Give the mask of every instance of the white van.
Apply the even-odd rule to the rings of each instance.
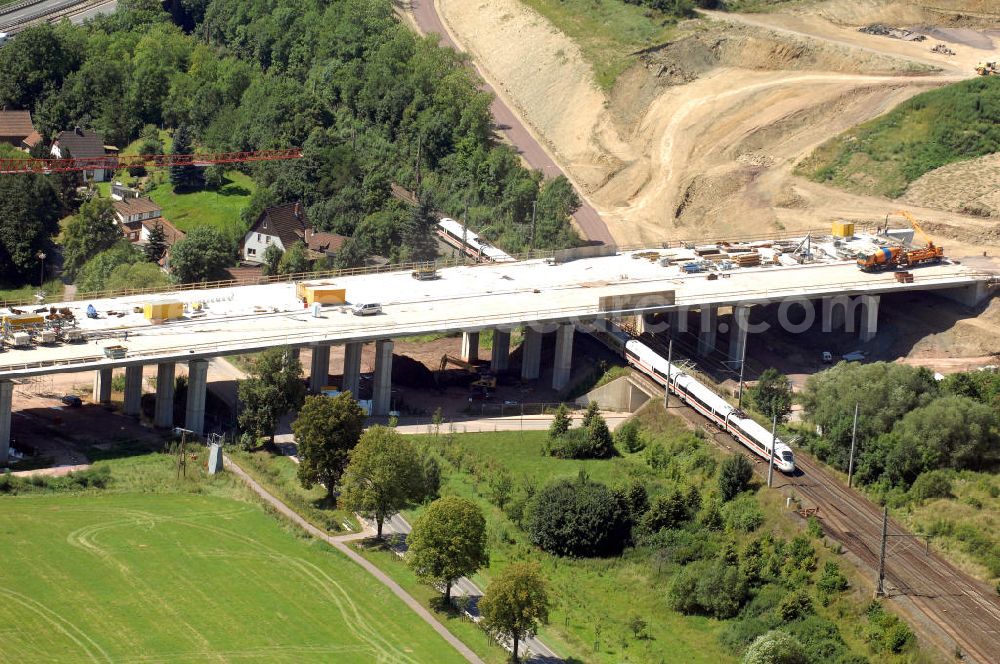
[[[359,316],[381,314],[382,308],[380,303],[358,303],[353,305],[352,310],[353,314]]]

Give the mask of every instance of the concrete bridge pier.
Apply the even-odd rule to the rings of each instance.
[[[669,329],[669,334],[674,337],[688,331],[687,327],[687,309],[682,307],[677,309],[672,309],[666,312],[666,319]]]
[[[569,382],[572,366],[572,353],[575,328],[572,323],[560,324],[556,331],[556,342],[552,381],[552,388],[558,391],[564,389]]]
[[[511,334],[510,330],[502,330],[498,328],[493,331],[493,341],[491,353],[491,370],[495,373],[507,372],[509,363],[510,344]]]
[[[375,345],[376,352],[373,385],[372,415],[381,417],[388,415],[391,408],[391,381],[393,350],[394,346],[393,341],[389,340],[376,340]]]
[[[92,401],[99,404],[107,404],[111,402],[112,383],[113,373],[112,368],[108,367],[99,369],[95,371],[93,388]]]
[[[8,380],[0,380],[0,467],[7,466],[9,461],[9,454],[12,412],[13,383]]]
[[[862,309],[860,325],[860,342],[866,343],[872,340],[876,336],[878,323],[878,315],[880,300],[880,296],[874,295],[863,295],[861,298]]]
[[[200,436],[204,433],[204,422],[206,401],[208,368],[209,364],[208,360],[193,360],[189,362],[187,396],[185,418],[185,428]]]
[[[359,399],[360,377],[361,361],[362,357],[363,343],[359,342],[347,342],[344,346],[344,358],[343,379],[341,387],[341,391],[349,391],[353,395],[355,399]]]
[[[315,394],[319,394],[327,384],[329,376],[330,350],[330,345],[320,343],[312,346],[310,374],[310,391]]]
[[[714,306],[706,305],[701,308],[700,317],[700,326],[698,338],[698,346],[697,351],[700,356],[709,356],[715,349],[717,334],[718,308]]]
[[[139,416],[141,413],[141,404],[143,371],[143,367],[141,366],[128,366],[125,370],[125,381],[124,404],[123,413],[128,416]]]
[[[173,407],[175,387],[175,363],[158,363],[157,370],[156,396],[154,420],[154,426],[158,428],[171,428],[173,424]]]
[[[832,332],[839,330],[844,330],[851,331],[854,322],[853,317],[849,325],[847,322],[847,316],[848,310],[851,306],[850,298],[842,295],[841,296],[822,298],[822,330]]]
[[[535,380],[539,378],[540,372],[541,351],[542,343],[542,332],[529,326],[524,327],[524,337],[522,342],[521,375],[522,380]]]
[[[467,362],[474,362],[478,361],[479,340],[480,332],[463,332],[461,350],[461,359]]]
[[[742,359],[745,348],[746,338],[745,332],[749,325],[750,305],[738,305],[733,308],[732,321],[730,328],[729,347],[728,354],[731,362],[738,362]]]

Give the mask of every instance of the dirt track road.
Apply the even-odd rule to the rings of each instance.
[[[491,110],[498,128],[499,128],[531,167],[540,171],[548,178],[564,175],[563,171],[490,85],[484,79],[482,88],[493,95]],[[419,30],[425,34],[433,34],[441,36],[441,43],[459,51],[465,50],[454,41],[438,15],[434,0],[411,0],[409,4],[411,14]],[[593,207],[581,196],[581,206],[573,216],[585,240],[598,243],[610,244],[615,243],[608,228]],[[482,73],[477,66],[481,79]]]

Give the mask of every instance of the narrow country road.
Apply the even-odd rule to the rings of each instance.
[[[547,152],[515,114],[503,101],[491,86],[486,82],[481,70],[477,68],[482,83],[482,89],[494,96],[491,108],[496,124],[531,167],[540,171],[549,179],[564,173]],[[442,44],[459,51],[464,50],[451,36],[438,15],[434,0],[411,0],[409,4],[411,14],[420,32],[440,36]],[[592,206],[581,195],[581,206],[573,216],[585,240],[596,243],[614,244],[614,240],[607,226]]]
[[[363,568],[389,589],[461,654],[468,661],[475,664],[485,664],[474,652],[447,630],[432,614],[402,588],[374,565],[362,557],[350,547],[349,542],[366,537],[366,533],[335,537],[327,534],[309,523],[280,500],[265,489],[226,456],[224,462],[225,468],[231,471],[268,504],[278,512],[315,537],[328,543]]]

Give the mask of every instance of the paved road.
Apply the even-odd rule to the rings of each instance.
[[[502,130],[512,144],[517,148],[524,159],[531,167],[540,171],[549,178],[564,174],[553,159],[508,106],[503,102],[492,87],[484,80],[481,88],[493,95],[491,109],[498,128]],[[433,0],[411,0],[410,5],[412,15],[419,30],[423,33],[439,35],[443,44],[459,51],[464,50],[454,40],[445,27],[438,14]],[[581,197],[582,204],[574,217],[585,239],[595,243],[614,244],[614,240],[606,225],[592,206]],[[477,68],[482,79],[482,71]]]
[[[313,536],[326,542],[336,548],[362,567],[388,588],[470,662],[474,664],[485,664],[476,654],[452,634],[423,606],[396,583],[375,566],[352,549],[348,542],[369,536],[365,533],[337,537],[331,536],[312,525],[260,485],[229,458],[224,457],[224,466],[236,475],[267,503],[277,511]]]

